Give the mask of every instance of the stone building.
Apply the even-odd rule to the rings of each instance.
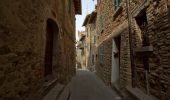
[[[96,21],[97,13],[98,12],[94,11],[92,13],[87,15],[84,21],[83,26],[85,26],[86,34],[86,60],[87,58],[86,63],[86,65],[89,70],[94,71],[95,71],[95,64],[96,54],[95,49],[96,51],[95,47],[96,39]]]
[[[170,39],[169,41],[170,34],[169,13],[168,0],[98,0],[97,5],[97,20],[96,24],[97,42],[98,58],[96,63],[96,67],[97,75],[109,86],[111,86],[118,90],[126,100],[136,100],[137,98],[144,97],[140,100],[150,100],[154,99],[163,100],[167,100],[169,84],[170,84],[169,80],[170,76],[169,72],[170,68],[170,61],[168,60],[170,57],[169,53],[170,49]]]
[[[82,68],[81,67],[81,63],[82,59],[81,58],[81,48],[80,50],[77,46],[76,51],[76,69]]]
[[[89,19],[91,14],[87,14],[89,15],[86,15],[85,20],[84,18],[83,26],[85,26],[86,38],[86,44],[85,48],[86,56],[86,67],[89,67],[90,63],[90,58],[89,60],[90,56],[90,41],[91,43],[90,39],[91,41],[90,36],[90,24],[89,26],[88,21]]]
[[[56,0],[32,0],[34,1],[26,0],[1,0],[0,3],[0,100],[38,100],[42,97],[40,95],[44,83],[50,82],[51,80],[55,80],[60,83],[65,84],[68,82],[75,73],[75,14],[81,14],[81,0],[62,0],[64,1]]]
[[[132,60],[135,63],[132,63],[132,78],[133,78],[132,82],[133,86],[138,88],[144,93],[152,96],[160,100],[166,100],[168,95],[167,92],[168,86],[170,82],[169,79],[170,79],[170,75],[168,70],[170,70],[170,62],[169,60],[170,56],[168,53],[170,50],[170,39],[169,41],[170,33],[170,25],[168,15],[168,5],[167,0],[157,0],[149,1],[151,0],[146,1],[143,0],[139,1],[134,1],[130,3],[129,4],[129,11],[131,12],[130,25],[132,38],[131,42],[131,47],[134,53]]]
[[[86,36],[85,31],[81,31],[83,32],[78,32],[79,39],[77,47],[78,51],[80,51],[79,55],[77,52],[78,55],[76,55],[80,57],[77,59],[78,63],[80,63],[82,69],[86,69],[86,50],[85,52],[86,48],[85,50],[86,42]]]

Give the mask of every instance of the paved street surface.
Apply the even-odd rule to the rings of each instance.
[[[69,99],[68,97],[67,100],[121,100],[119,96],[116,93],[116,92],[111,89],[110,89],[104,85],[104,84],[96,75],[91,72],[84,70],[78,70],[77,73],[76,77],[74,77],[70,84],[70,89],[71,87]]]

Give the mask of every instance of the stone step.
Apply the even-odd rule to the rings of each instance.
[[[42,100],[57,100],[59,96],[62,92],[64,88],[64,85],[60,84],[56,84],[43,98]]]
[[[127,90],[138,100],[156,100],[154,98],[146,94],[139,89],[137,88],[133,88],[127,87]]]
[[[57,100],[69,100],[71,93],[71,84],[69,83],[64,89],[60,96],[59,95],[59,99]]]
[[[43,93],[42,91],[42,96],[46,95],[56,84],[57,83],[57,79],[52,79],[46,82],[44,82],[42,89]]]

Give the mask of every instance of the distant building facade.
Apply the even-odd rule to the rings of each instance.
[[[77,48],[79,53],[77,53],[78,55],[77,54],[78,58],[77,57],[78,64],[79,62],[82,69],[86,69],[86,50],[85,52],[86,48],[85,50],[86,46],[86,36],[85,31],[81,31],[83,32],[78,32],[79,40],[77,44]]]
[[[86,60],[87,58],[86,63],[86,65],[89,70],[94,71],[95,71],[95,64],[96,58],[96,54],[95,50],[96,50],[95,46],[96,40],[96,21],[97,13],[98,12],[94,11],[92,13],[87,15],[84,21],[83,26],[85,26],[86,36]]]
[[[76,57],[75,50],[75,14],[81,14],[81,0],[65,0],[61,1],[57,0],[47,0],[29,1],[17,0],[17,2],[12,0],[7,1],[5,0],[1,0],[0,3],[0,57],[0,100],[40,100],[42,96],[41,96],[43,84],[55,79],[56,79],[58,83],[67,84],[75,73],[75,66],[76,62],[75,55]]]
[[[168,90],[170,82],[170,76],[169,72],[170,66],[169,58],[170,58],[169,52],[170,48],[170,41],[169,39],[170,33],[169,12],[168,1],[166,0],[98,0],[97,5],[96,33],[97,35],[97,44],[96,46],[98,55],[96,65],[96,72],[99,77],[109,86],[113,87],[122,93],[123,97],[125,97],[125,100],[136,100],[138,93],[142,94],[146,98],[150,98],[158,100],[167,100],[169,94]]]

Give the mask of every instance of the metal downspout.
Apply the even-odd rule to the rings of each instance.
[[[130,49],[130,53],[131,67],[131,71],[132,83],[132,87],[135,87],[135,69],[134,64],[135,66],[134,61],[134,59],[133,46],[132,42],[133,43],[132,37],[131,26],[131,22],[130,9],[129,11],[130,4],[129,0],[126,0],[126,9],[127,13],[128,25],[129,41]]]

